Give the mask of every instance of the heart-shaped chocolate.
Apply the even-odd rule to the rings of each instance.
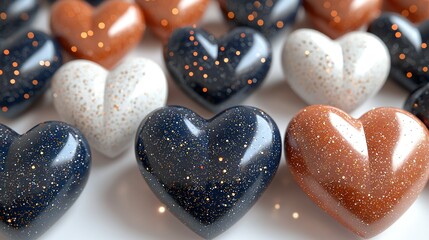
[[[51,77],[61,65],[62,61],[60,50],[56,42],[51,37],[40,31],[29,31],[27,32],[22,32],[8,39],[4,42],[0,42],[0,116],[7,117],[13,117],[19,114],[29,107],[46,89],[49,84]]]
[[[409,19],[414,22],[419,22],[424,21],[429,19],[429,0],[385,0],[385,8],[389,11],[394,11],[399,13],[403,16]]]
[[[12,1],[1,1],[0,8],[0,39],[4,38],[8,38],[21,28],[29,24],[37,12],[39,7],[38,0],[26,0]]]
[[[271,181],[278,167],[281,154],[281,138],[275,122],[265,113],[255,108],[239,106],[228,109],[209,120],[205,120],[190,110],[182,107],[165,107],[153,112],[144,119],[136,136],[136,156],[141,173],[152,190],[174,215],[195,232],[205,238],[213,238],[226,230],[242,217],[255,203]]]
[[[76,0],[63,0],[57,2],[52,6],[50,23],[53,34],[57,36],[63,48],[77,58],[87,59],[98,63],[108,68],[112,67],[131,50],[136,47],[142,37],[145,27],[143,16],[139,8],[136,4],[125,1],[119,0],[106,1],[94,9],[90,4],[84,1]]]
[[[429,83],[429,21],[424,22],[417,28],[410,22],[402,16],[395,14],[385,13],[371,24],[368,31],[376,35],[385,43],[389,50],[391,58],[391,66],[390,77],[399,83],[407,89],[412,91],[423,85]]]
[[[55,107],[62,119],[80,129],[88,139],[92,147],[107,156],[114,157],[120,154],[129,147],[135,133],[142,119],[149,113],[157,108],[164,106],[167,98],[167,84],[165,76],[161,68],[153,61],[142,58],[135,58],[126,61],[110,72],[97,64],[86,60],[76,60],[66,64],[58,70],[54,77],[52,85]]]
[[[424,86],[411,93],[404,105],[405,109],[413,114],[417,117],[429,128],[429,84],[428,84]]]
[[[242,101],[246,97],[254,90],[261,85],[267,74],[270,68],[271,60],[271,46],[267,39],[260,33],[250,28],[236,28],[220,39],[216,40],[215,37],[203,30],[194,28],[183,28],[174,32],[169,40],[164,53],[165,62],[170,73],[178,85],[187,93],[198,102],[212,111],[218,111]]]
[[[355,32],[347,34],[335,41],[317,31],[308,29],[301,29],[292,33],[286,41],[283,52],[283,66],[287,80],[292,89],[303,99],[309,104],[328,104],[349,111],[353,110],[378,92],[385,82],[388,76],[390,68],[390,60],[388,50],[381,40],[371,34],[363,32]]]
[[[410,207],[424,187],[429,176],[429,131],[418,119],[408,112],[399,109],[389,108],[379,108],[370,111],[358,119],[354,119],[341,110],[328,106],[309,106],[301,111],[290,123],[287,130],[285,141],[286,155],[289,167],[296,181],[316,204],[349,229],[364,238],[369,238],[378,234],[386,229],[394,222]]]
[[[309,18],[317,29],[331,37],[336,38],[348,32],[356,30],[369,23],[380,14],[382,6],[382,0],[331,0],[327,1],[315,0],[303,0],[304,4],[304,7]]]
[[[226,19],[238,26],[247,26],[262,32],[267,36],[272,36],[294,23],[299,9],[301,5],[301,0],[256,0],[252,1],[244,0],[218,0]]]
[[[167,41],[172,32],[176,29],[197,24],[204,14],[210,1],[208,0],[153,0],[149,1],[145,0],[136,0],[144,12],[144,16],[148,26],[154,34],[165,41]]]
[[[50,227],[70,208],[79,196],[85,185],[89,175],[91,156],[89,146],[79,130],[60,122],[47,122],[38,125],[22,136],[0,123],[0,238],[6,237],[12,239],[36,239]]]

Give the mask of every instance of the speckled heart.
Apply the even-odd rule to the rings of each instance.
[[[76,60],[66,64],[58,70],[54,77],[52,85],[55,107],[62,119],[80,129],[87,137],[92,147],[108,157],[115,157],[121,153],[129,147],[139,124],[142,118],[155,109],[164,106],[167,96],[167,83],[162,69],[153,61],[142,58],[134,58],[123,63],[116,68],[109,72],[98,64],[85,60]]]
[[[5,40],[0,40],[0,116],[5,117],[15,117],[20,114],[33,104],[45,91],[49,85],[51,78],[57,69],[61,66],[62,60],[61,53],[56,41],[46,34],[39,31],[29,31],[20,33]]]
[[[50,23],[52,32],[59,40],[64,49],[77,58],[91,60],[107,68],[111,68],[139,43],[145,29],[145,25],[142,13],[137,5],[126,1],[118,0],[106,1],[95,8],[85,1],[75,0],[63,0],[57,2],[52,6]]]
[[[275,123],[267,114],[255,108],[247,107],[235,107],[228,109],[209,120],[205,120],[190,110],[182,107],[165,107],[154,112],[145,118],[140,126],[137,134],[135,147],[137,160],[141,173],[154,193],[168,208],[177,217],[190,228],[202,237],[212,239],[230,227],[244,215],[255,203],[271,181],[277,169],[281,155],[281,140],[279,132]]]
[[[429,175],[429,133],[424,124],[411,114],[403,110],[391,108],[379,108],[368,112],[358,119],[354,119],[341,110],[328,106],[318,106],[306,107],[292,119],[287,130],[285,141],[286,155],[289,167],[296,181],[316,204],[349,229],[364,238],[370,238],[382,232],[392,224],[411,206],[425,186]]]
[[[333,41],[326,36],[314,30],[306,29],[301,29],[292,33],[286,41],[282,55],[284,71],[286,75],[286,79],[293,90],[304,100],[309,104],[326,104],[335,106],[347,111],[352,111],[378,92],[386,80],[390,69],[390,61],[388,51],[382,42],[377,38],[371,34],[359,32],[354,33],[350,33],[335,41]]]
[[[0,239],[37,239],[63,215],[73,204],[79,196],[85,186],[90,172],[91,156],[89,146],[82,134],[76,129],[64,123],[58,122],[47,122],[38,125],[22,136],[0,123]]]
[[[414,22],[421,22],[427,20],[429,20],[429,1],[427,0],[386,0],[384,1],[385,5],[385,10],[389,11],[393,11],[398,13]]]
[[[189,28],[183,28],[174,32],[165,48],[164,56],[165,62],[170,73],[178,85],[191,97],[204,106],[209,109],[216,112],[237,104],[249,96],[249,94],[260,86],[268,73],[271,63],[271,46],[267,39],[260,33],[250,28],[236,28],[218,40],[212,35],[201,29]]]
[[[309,18],[313,23],[317,29],[331,37],[336,38],[346,33],[354,31],[369,23],[379,15],[382,7],[382,0],[331,0],[327,1],[317,0],[303,0],[304,7]]]
[[[391,66],[390,77],[399,83],[407,89],[411,91],[415,90],[419,87],[429,83],[429,21],[424,22],[417,27],[405,18],[399,15],[390,13],[385,13],[371,24],[368,31],[378,36],[385,44],[388,47],[391,58]]]

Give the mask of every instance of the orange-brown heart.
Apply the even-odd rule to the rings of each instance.
[[[304,6],[308,17],[315,26],[319,30],[332,38],[336,38],[348,32],[356,30],[372,21],[374,19],[379,15],[382,5],[382,0],[308,0],[304,0]]]
[[[171,34],[175,29],[196,24],[197,24],[204,14],[210,1],[208,0],[136,0],[142,9],[144,13],[147,24],[153,33],[163,40],[166,41]]]
[[[369,111],[358,119],[354,119],[339,109],[328,106],[314,105],[304,109],[292,120],[287,129],[285,142],[286,154],[289,167],[296,181],[315,203],[338,221],[360,236],[367,238],[374,236],[383,231],[399,218],[413,203],[426,184],[429,174],[429,133],[426,127],[413,115],[403,110],[392,108],[380,108]]]
[[[53,34],[58,38],[62,46],[75,57],[91,60],[100,64],[107,68],[111,68],[132,49],[138,44],[142,37],[145,27],[143,16],[138,6],[135,4],[124,1],[118,0],[107,1],[95,8],[84,1],[74,0],[63,0],[55,3],[52,8],[50,23]]]
[[[429,19],[429,0],[386,0],[385,3],[385,9],[389,11],[393,11],[399,13],[410,20],[416,23],[424,21],[428,19]]]

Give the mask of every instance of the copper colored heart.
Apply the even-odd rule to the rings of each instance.
[[[165,41],[175,29],[196,24],[201,18],[203,16],[210,1],[208,0],[136,0],[143,10],[148,27],[152,30],[152,32]]]
[[[72,0],[63,0],[55,3],[52,8],[51,17],[51,27],[53,34],[57,36],[60,42],[65,49],[77,58],[87,59],[98,63],[108,68],[112,67],[133,48],[137,45],[142,37],[145,27],[144,20],[141,12],[137,5],[125,1],[117,0],[107,1],[95,9],[89,4],[84,1]]]
[[[385,3],[385,9],[390,11],[394,11],[399,13],[410,20],[416,23],[429,19],[429,0],[386,0]]]
[[[336,38],[348,32],[356,30],[375,19],[379,15],[382,4],[382,0],[328,0],[324,1],[318,0],[304,0],[304,4],[308,17],[315,26],[319,30],[332,38]]]
[[[289,168],[297,182],[313,201],[338,221],[360,236],[367,238],[374,236],[383,231],[393,223],[410,207],[424,187],[429,175],[429,133],[426,127],[414,116],[403,110],[391,108],[379,108],[368,112],[359,119],[354,119],[339,109],[328,106],[315,105],[305,108],[290,123],[286,133],[285,145]]]

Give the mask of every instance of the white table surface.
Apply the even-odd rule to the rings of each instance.
[[[101,239],[105,240],[122,239],[126,240],[143,239],[196,239],[200,238],[168,212],[159,213],[158,209],[163,205],[151,191],[139,172],[131,143],[130,149],[116,159],[107,159],[93,150],[93,162],[90,177],[85,189],[72,208],[48,231],[39,239],[48,240],[84,240]],[[256,239],[359,239],[314,204],[301,190],[293,180],[286,166],[283,153],[280,167],[272,183],[265,193],[250,211],[239,221],[217,239],[221,240]],[[295,114],[306,105],[288,86],[283,75],[280,62],[281,47],[288,33],[284,33],[273,42],[273,65],[263,86],[242,104],[258,107],[272,116],[278,125],[283,137],[288,123]],[[429,187],[426,187],[418,199],[400,219],[384,232],[372,239],[429,239]],[[126,57],[141,56],[152,59],[160,64],[167,74],[169,81],[169,91],[168,104],[181,105],[192,109],[204,117],[212,117],[211,113],[205,110],[190,99],[173,83],[165,68],[162,56],[162,44],[147,30],[144,38],[138,47]],[[48,91],[43,99],[19,118],[12,120],[0,119],[0,122],[9,126],[22,134],[38,123],[50,120],[60,120],[55,111]],[[353,117],[358,117],[372,108],[383,106],[402,107],[408,93],[392,81],[388,81],[379,94],[351,113]],[[202,22],[201,26],[219,35],[227,31],[227,26],[215,1],[210,6]],[[39,12],[33,25],[36,28],[49,32],[49,6],[45,5]]]

